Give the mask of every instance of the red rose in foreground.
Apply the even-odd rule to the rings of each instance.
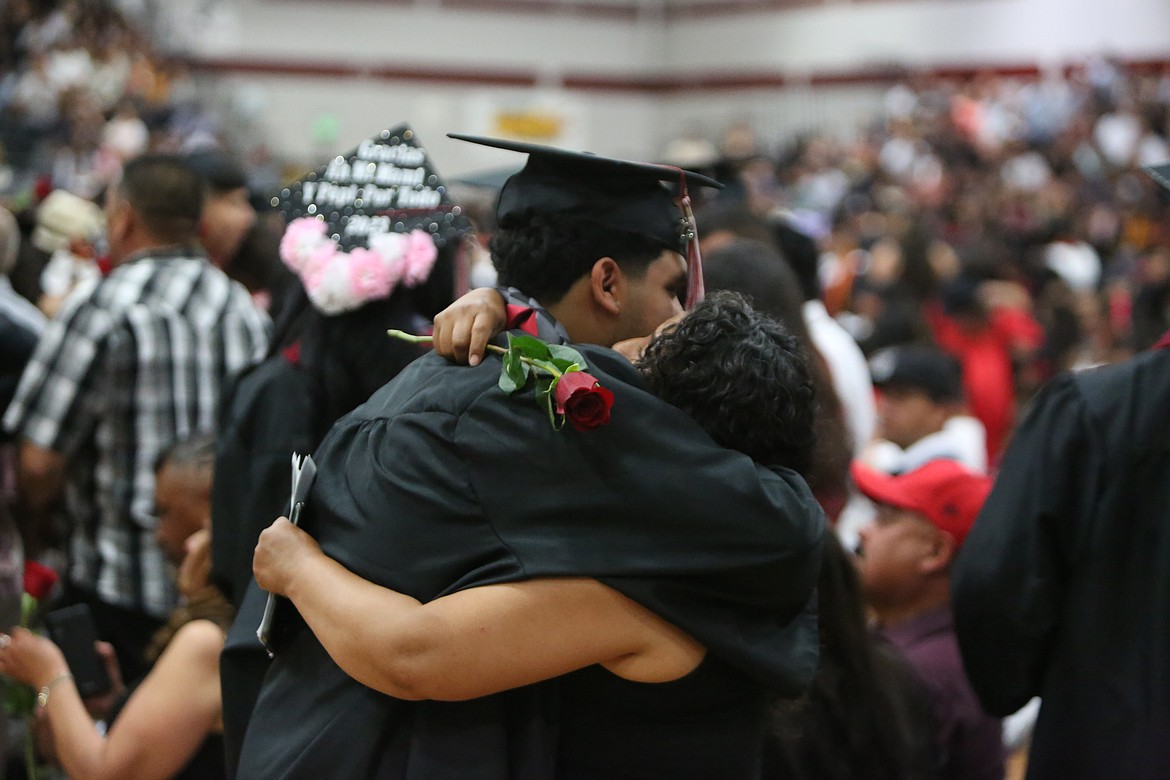
[[[612,392],[600,386],[596,378],[582,371],[572,371],[562,375],[555,387],[556,412],[564,414],[575,430],[587,431],[608,423],[610,419],[610,410],[613,404],[614,397]]]
[[[58,580],[58,574],[51,568],[35,561],[30,560],[25,562],[23,580],[24,591],[40,602],[49,595]]]

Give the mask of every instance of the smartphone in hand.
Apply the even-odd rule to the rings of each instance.
[[[111,691],[111,681],[101,658],[94,647],[98,639],[96,627],[89,607],[84,604],[76,604],[47,613],[44,618],[50,639],[60,647],[74,679],[75,685],[82,699],[102,695]]]

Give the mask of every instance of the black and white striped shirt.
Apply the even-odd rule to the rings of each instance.
[[[229,378],[264,355],[268,339],[268,319],[254,304],[246,290],[208,262],[198,249],[181,248],[140,254],[126,261],[93,287],[73,295],[46,330],[22,376],[17,393],[4,418],[4,426],[34,444],[66,455],[65,505],[71,526],[71,581],[108,603],[162,617],[173,608],[177,596],[164,556],[153,539],[155,466],[160,454],[180,438],[214,429],[221,389]]]

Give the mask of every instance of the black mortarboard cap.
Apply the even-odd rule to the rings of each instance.
[[[1170,190],[1170,162],[1155,166],[1148,166],[1144,168],[1148,175],[1149,175],[1163,187]]]
[[[667,166],[634,162],[528,143],[460,134],[448,134],[451,138],[527,154],[528,160],[524,168],[508,178],[500,192],[497,208],[497,221],[503,227],[520,223],[532,216],[567,213],[651,239],[667,249],[684,252],[689,230],[675,195],[663,182],[678,183],[684,174],[689,186],[723,187],[720,183],[702,175]]]
[[[869,364],[873,385],[879,388],[892,387],[906,387],[921,390],[937,403],[958,401],[963,399],[962,370],[959,363],[953,356],[936,348],[916,345],[898,345],[881,350],[870,358]]]
[[[723,187],[719,182],[702,175],[670,166],[642,163],[528,143],[461,134],[447,134],[452,138],[478,144],[528,154],[525,168],[508,178],[500,192],[497,204],[497,223],[504,228],[522,224],[535,215],[568,214],[647,238],[665,249],[687,254],[693,283],[687,299],[692,304],[702,298],[701,269],[697,251],[697,238],[686,192],[688,186]],[[677,195],[663,183],[677,183]]]
[[[304,216],[322,217],[328,226],[328,232],[343,250],[368,246],[370,237],[382,233],[407,233],[418,228],[428,233],[439,248],[471,230],[470,222],[459,206],[453,203],[426,150],[408,125],[402,124],[373,136],[345,154],[336,155],[328,164],[284,187],[271,203],[279,207],[287,223]]]

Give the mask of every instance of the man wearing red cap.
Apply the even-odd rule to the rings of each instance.
[[[855,462],[852,473],[859,490],[878,505],[875,521],[860,530],[861,550],[858,565],[867,599],[877,618],[879,633],[900,650],[922,678],[933,699],[942,778],[1002,780],[1004,761],[1000,721],[984,712],[968,682],[960,660],[949,596],[951,565],[990,490],[992,481],[951,460],[939,459],[903,474],[890,476]]]

